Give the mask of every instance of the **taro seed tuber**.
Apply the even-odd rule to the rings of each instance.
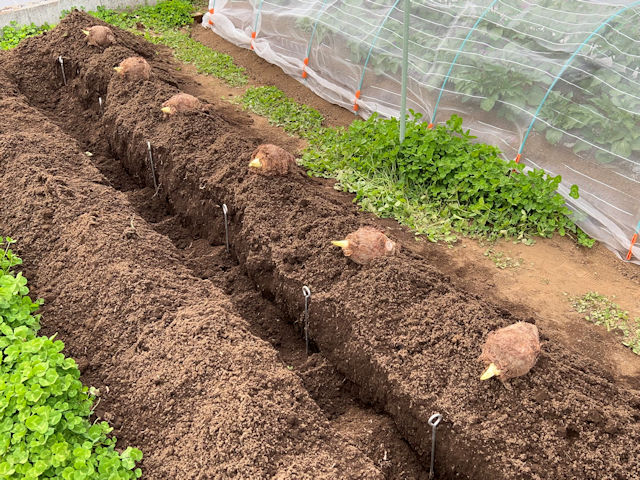
[[[144,58],[140,57],[129,57],[121,62],[119,66],[113,68],[117,73],[124,78],[131,81],[149,80],[151,68]]]
[[[178,93],[162,104],[162,112],[167,115],[192,111],[200,109],[202,105],[199,99],[191,95],[184,93]]]
[[[537,327],[531,323],[519,322],[489,333],[483,347],[479,360],[488,365],[479,379],[486,380],[496,375],[502,381],[527,374],[536,363],[540,350],[539,336]]]
[[[336,246],[341,247],[345,256],[349,257],[355,262],[362,265],[366,265],[377,257],[394,255],[398,249],[395,243],[391,240],[382,232],[372,227],[362,227],[347,236],[345,240],[331,242]]]
[[[106,48],[117,42],[115,36],[110,28],[105,26],[96,25],[91,27],[87,30],[82,30],[87,37],[88,44],[94,46],[102,48]]]
[[[249,171],[263,175],[271,176],[288,174],[291,169],[295,164],[295,157],[284,149],[275,145],[269,144],[264,144],[257,147],[251,156],[252,159],[249,164]]]

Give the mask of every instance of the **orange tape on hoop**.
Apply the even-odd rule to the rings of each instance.
[[[354,112],[356,112],[359,110],[359,106],[357,102],[361,95],[361,91],[359,90],[358,89],[355,93],[355,96],[353,108]]]
[[[303,59],[302,77],[302,78],[306,79],[308,75],[306,71],[306,67],[307,67],[309,62],[309,58],[307,57]]]
[[[626,260],[631,260],[633,253],[632,251],[635,244],[638,240],[639,233],[635,233],[632,238],[631,240],[631,244],[629,248],[629,250],[626,257]]]
[[[212,26],[214,25],[214,23],[212,19],[211,20],[211,16],[208,21],[208,24]],[[213,15],[214,13],[214,8],[211,8],[208,10],[210,15]]]
[[[256,37],[257,33],[258,32],[253,31],[251,34],[251,39],[250,46],[251,50],[254,50],[254,45],[253,43]]]

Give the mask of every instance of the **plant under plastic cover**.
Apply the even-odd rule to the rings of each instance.
[[[412,0],[410,14],[408,107],[425,115],[427,123],[439,124],[453,114],[462,114],[468,127],[484,143],[498,145],[507,160],[517,159],[563,179],[557,186],[582,229],[626,257],[640,214],[637,191],[640,187],[640,56],[639,25],[640,1],[524,0],[441,1]],[[375,112],[384,117],[399,116],[403,3],[398,0],[355,0],[294,2],[290,0],[210,0],[210,12],[203,17],[203,25],[239,45],[252,48],[258,55],[279,66],[327,100],[353,110],[366,117]],[[570,188],[574,183],[580,187],[580,199],[571,198]],[[631,250],[631,258],[640,263],[640,244]]]

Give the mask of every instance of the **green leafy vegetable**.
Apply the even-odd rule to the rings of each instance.
[[[18,26],[17,22],[11,22],[10,25],[0,28],[0,50],[7,50],[17,46],[22,39],[38,35],[53,28],[54,27],[45,23],[43,26],[36,26],[33,22],[29,25],[24,25]]]
[[[324,119],[318,111],[306,105],[301,105],[290,99],[280,90],[274,86],[250,87],[240,98],[240,102],[245,108],[268,118],[271,124],[282,127],[289,134],[296,134],[304,138],[319,130]]]
[[[21,264],[21,260],[13,254],[9,247],[14,242],[10,237],[0,238],[0,478],[9,480],[54,478],[68,480],[92,479],[105,480],[125,480],[141,477],[141,470],[134,465],[143,457],[139,450],[129,447],[121,453],[115,450],[116,439],[107,435],[113,430],[105,421],[93,424],[89,421],[92,412],[93,398],[79,380],[80,373],[74,360],[65,357],[62,351],[65,345],[60,341],[38,335],[40,316],[35,313],[41,304],[42,300],[32,301],[28,294],[27,280],[19,273],[15,274],[11,269]]]

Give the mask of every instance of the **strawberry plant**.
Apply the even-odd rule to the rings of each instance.
[[[93,397],[79,379],[80,373],[74,360],[66,357],[62,352],[64,345],[59,339],[37,336],[40,316],[35,313],[43,301],[33,301],[28,295],[27,280],[19,273],[15,274],[12,269],[22,262],[10,250],[13,239],[0,238],[0,479],[37,479],[54,478],[68,480],[96,479],[111,480],[124,480],[141,477],[141,470],[134,465],[143,457],[140,451],[130,447],[119,453],[115,448],[116,439],[108,435],[112,430],[106,422],[89,422],[92,411]]]

